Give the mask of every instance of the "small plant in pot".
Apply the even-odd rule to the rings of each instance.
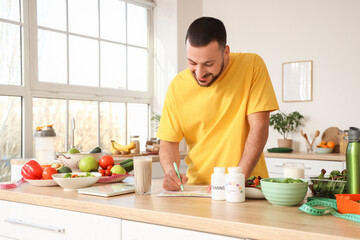
[[[301,126],[301,120],[304,118],[299,112],[295,111],[291,113],[287,114],[284,113],[280,111],[278,113],[272,114],[270,115],[270,119],[269,124],[283,136],[283,139],[278,139],[278,147],[282,147],[291,148],[292,146],[292,140],[288,138],[288,134],[291,132],[295,132],[298,127]]]

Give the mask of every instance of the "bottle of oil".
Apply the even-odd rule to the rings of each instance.
[[[347,179],[347,193],[352,194],[359,194],[360,192],[360,128],[350,127],[348,134],[348,140],[349,142],[347,146],[346,155],[346,159]]]

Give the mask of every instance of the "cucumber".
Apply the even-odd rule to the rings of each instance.
[[[133,162],[133,159],[127,159],[120,162],[121,167],[122,166],[130,162]]]
[[[101,153],[102,151],[100,147],[96,147],[89,152],[91,153]]]
[[[126,171],[126,172],[130,172],[134,169],[133,162],[132,160],[131,162],[129,162],[125,164],[121,165]]]
[[[60,173],[71,173],[72,171],[69,167],[63,166],[57,170],[59,174]]]

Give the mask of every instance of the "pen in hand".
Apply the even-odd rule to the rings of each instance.
[[[176,162],[173,162],[174,167],[177,175],[181,182],[182,182],[182,181],[178,168]],[[183,192],[184,190],[184,188],[182,183],[181,183],[180,187]]]

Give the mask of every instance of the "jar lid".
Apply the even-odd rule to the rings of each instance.
[[[225,173],[225,167],[214,167],[214,173]]]
[[[240,167],[229,167],[228,170],[230,172],[237,173],[241,173],[242,172],[242,168]]]
[[[348,132],[348,136],[349,142],[356,142],[360,141],[360,129],[355,127],[350,127],[349,131]]]
[[[38,127],[36,128],[36,132],[34,133],[34,137],[55,137],[56,135],[56,134],[53,128],[53,125],[48,125],[46,130],[42,130],[43,127]]]

